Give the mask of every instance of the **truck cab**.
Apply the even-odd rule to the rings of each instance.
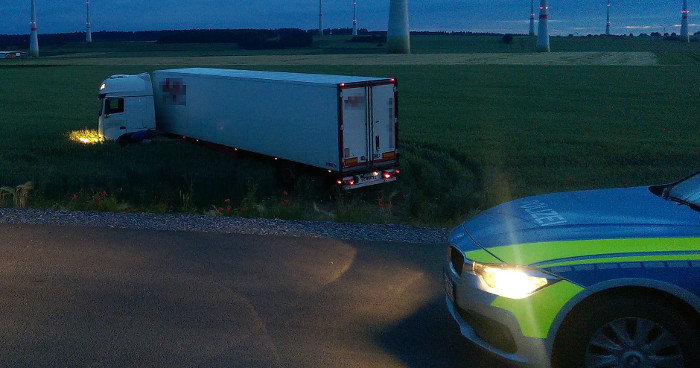
[[[126,138],[136,133],[145,132],[156,129],[153,93],[153,89],[150,75],[144,73],[137,75],[114,75],[107,79],[101,84],[98,96],[100,100],[99,123],[98,132],[101,140],[114,140]]]

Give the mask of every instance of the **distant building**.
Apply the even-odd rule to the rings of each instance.
[[[0,51],[0,59],[9,59],[22,58],[26,58],[29,56],[27,52],[21,51]]]

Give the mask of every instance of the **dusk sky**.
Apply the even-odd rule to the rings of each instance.
[[[318,27],[318,0],[147,0],[91,0],[91,22],[93,31],[121,31],[222,28],[291,28],[312,29]],[[531,0],[409,0],[410,28],[415,31],[428,30],[461,31],[506,33],[527,33]],[[618,34],[664,32],[680,32],[682,0],[612,0],[611,15],[611,33]],[[580,35],[604,33],[606,0],[549,0],[550,35]],[[36,0],[39,33],[83,32],[85,28],[85,0]],[[30,0],[10,0],[0,2],[0,34],[29,34]],[[389,0],[357,0],[358,27],[373,30],[387,30]],[[323,0],[324,28],[352,27],[352,0]],[[696,12],[700,17],[700,0],[687,0],[690,12],[689,30],[691,34],[700,30],[699,22],[694,20]],[[535,0],[537,8],[540,0]]]

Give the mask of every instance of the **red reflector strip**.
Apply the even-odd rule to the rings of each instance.
[[[388,159],[392,159],[396,157],[396,155],[395,151],[389,151],[391,152],[386,152],[382,154],[382,159],[384,160]]]
[[[344,160],[344,165],[347,166],[354,165],[358,164],[358,158],[356,157],[352,158],[349,158]]]

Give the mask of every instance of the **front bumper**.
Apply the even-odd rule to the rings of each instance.
[[[496,296],[483,290],[479,286],[479,277],[469,272],[462,272],[460,276],[449,261],[444,266],[444,277],[447,308],[459,326],[461,334],[470,341],[491,353],[517,366],[528,367],[550,367],[550,356],[551,346],[546,339],[528,337],[523,335],[520,325],[515,315],[507,310],[492,306]]]

